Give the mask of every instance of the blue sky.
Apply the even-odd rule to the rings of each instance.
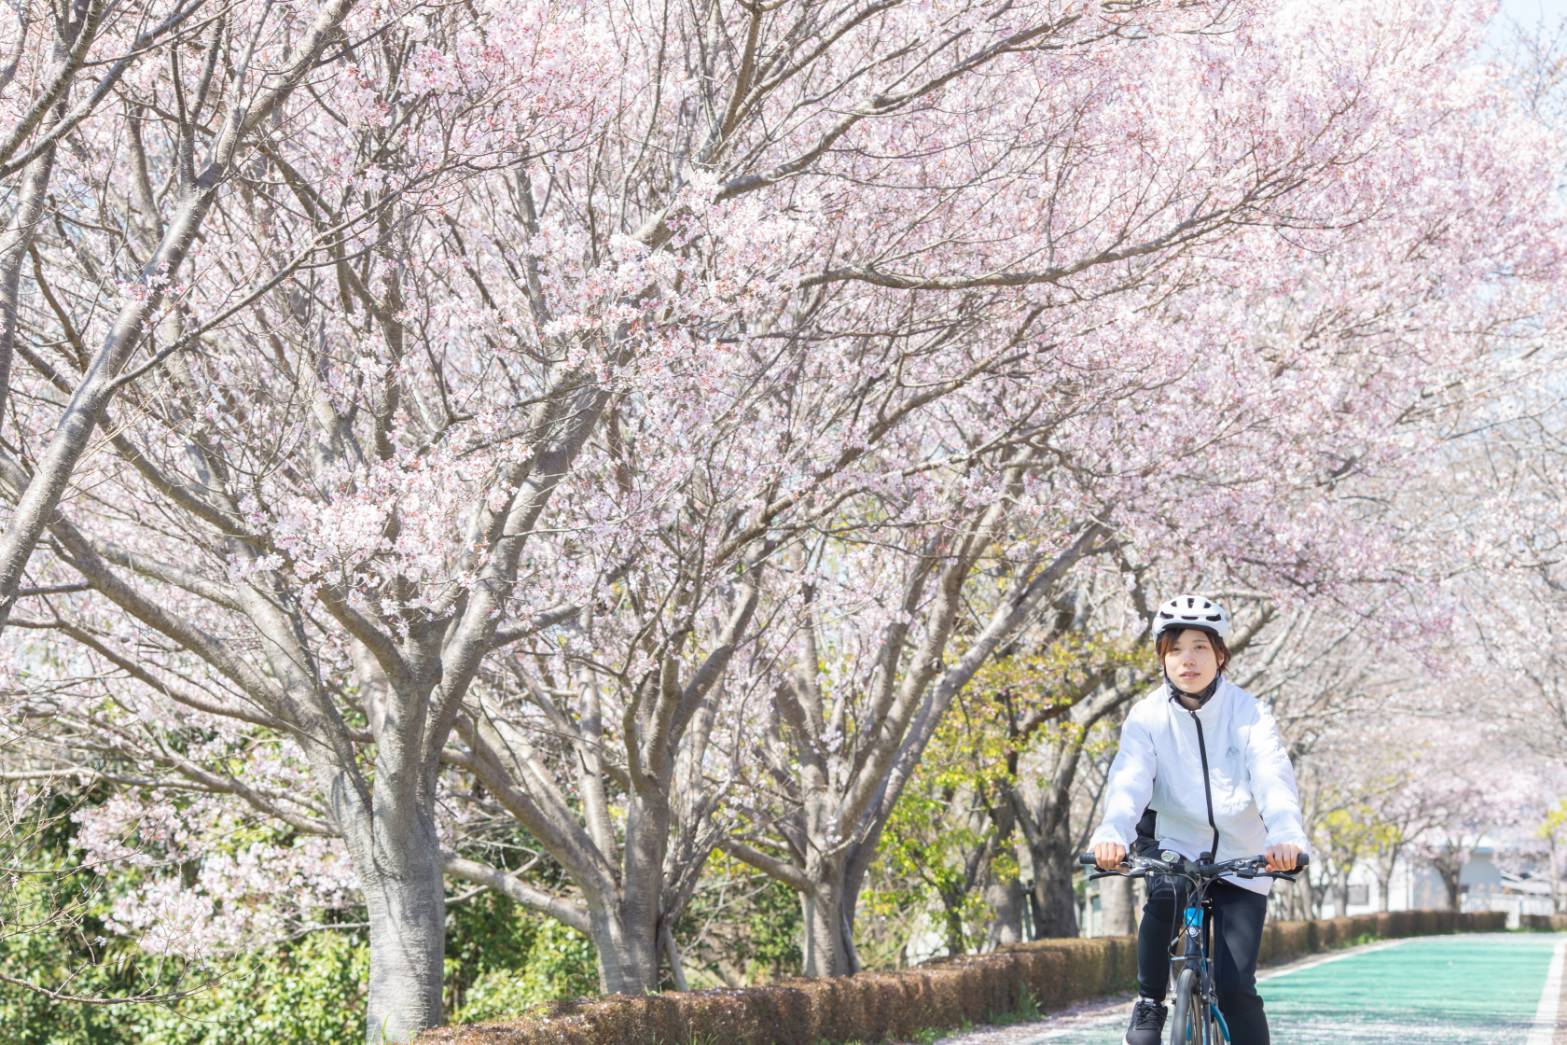
[[[1527,26],[1535,24],[1543,17],[1547,24],[1557,23],[1567,16],[1567,0],[1501,0],[1499,19],[1512,18]]]
[[[1492,23],[1489,40],[1492,47],[1505,51],[1513,45],[1516,38],[1511,23],[1515,21],[1530,31],[1543,24],[1549,30],[1563,25],[1567,20],[1567,0],[1500,0],[1499,10]]]

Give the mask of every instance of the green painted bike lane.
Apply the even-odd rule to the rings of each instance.
[[[1552,1008],[1559,1020],[1564,1016],[1556,1000],[1563,984],[1553,981],[1550,1003],[1541,1004],[1555,951],[1567,941],[1565,934],[1479,934],[1412,938],[1310,961],[1259,977],[1274,1041],[1291,1045],[1407,1045],[1546,1045],[1567,1040],[1567,1035],[1536,1024],[1536,1015]],[[1121,1039],[1130,1005],[1086,1021],[1069,1020],[1071,1027],[1051,1030],[1049,1022],[1039,1025],[1038,1035],[1013,1039],[1020,1043],[1060,1045],[1108,1045]]]

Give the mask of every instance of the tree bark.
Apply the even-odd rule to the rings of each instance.
[[[628,807],[625,831],[624,871],[618,892],[608,904],[590,900],[590,919],[599,957],[602,988],[609,993],[638,995],[659,989],[659,955],[664,866],[670,827],[669,807],[663,797],[668,791],[670,766],[659,766],[656,787],[644,780],[642,791],[632,797]]]
[[[591,934],[597,952],[601,988],[607,993],[641,995],[658,989],[659,970],[658,949],[659,939],[655,917],[651,920],[637,917],[635,912],[626,910],[624,905],[604,906],[595,904],[590,907]]]
[[[812,875],[815,887],[801,896],[804,932],[803,974],[809,977],[846,976],[859,971],[860,966],[852,935],[856,889],[849,888],[843,864],[835,862]]]
[[[377,833],[372,873],[362,883],[369,921],[370,967],[366,1030],[367,1043],[411,1041],[423,1031],[443,1023],[442,974],[444,955],[445,902],[440,851],[432,817],[415,814],[396,828],[399,818],[389,818],[394,829]]]
[[[938,893],[943,909],[945,944],[949,956],[962,956],[967,950],[962,914],[962,907],[966,892],[956,889],[940,889]]]
[[[1548,847],[1548,868],[1550,881],[1551,899],[1551,907],[1553,914],[1562,912],[1561,877],[1558,864],[1558,846],[1556,840],[1556,834],[1553,832],[1547,835]]]
[[[1137,913],[1135,908],[1133,880],[1122,876],[1113,876],[1098,880],[1099,887],[1101,922],[1101,935],[1116,936],[1135,934],[1137,927]]]
[[[998,880],[993,874],[988,874],[985,889],[985,900],[992,913],[985,942],[987,951],[1023,941],[1023,913],[1025,901],[1025,889],[1017,879]]]
[[[1391,911],[1391,887],[1398,866],[1399,854],[1403,845],[1395,845],[1379,853],[1375,866],[1379,887],[1381,891],[1380,910],[1385,913]],[[1413,895],[1406,897],[1406,906],[1412,905]]]
[[[860,968],[851,935],[857,895],[869,862],[901,794],[954,697],[1004,640],[1022,628],[1044,597],[1079,560],[1101,552],[1102,525],[1093,522],[1047,564],[1032,562],[960,657],[945,665],[944,655],[960,610],[963,581],[1005,520],[1005,496],[981,511],[953,551],[944,544],[917,558],[906,577],[904,600],[910,618],[888,626],[875,661],[880,666],[860,713],[875,727],[864,730],[853,744],[842,743],[850,701],[828,702],[820,683],[821,661],[815,646],[814,618],[799,634],[796,670],[777,690],[767,752],[780,780],[793,778],[795,811],[784,830],[787,859],[778,859],[733,839],[727,850],[800,892],[805,929],[805,975],[849,975]],[[910,654],[911,621],[933,584],[939,593],[925,614],[926,630]],[[1008,491],[1021,483],[1029,451],[1008,467]],[[812,588],[806,585],[807,615]]]
[[[1075,937],[1080,931],[1074,882],[1079,869],[1076,860],[1080,841],[1073,832],[1071,817],[1072,786],[1084,755],[1080,740],[1054,749],[1047,782],[1038,795],[1025,794],[1023,788],[1015,791],[1011,801],[1027,844],[1035,880],[1029,897],[1035,939]],[[1113,692],[1086,709],[1082,719],[1085,730],[1119,704],[1125,698]]]
[[[1461,911],[1461,863],[1447,861],[1433,862],[1433,867],[1437,870],[1447,896],[1449,910],[1456,912]]]
[[[1042,836],[1038,845],[1030,841],[1030,850],[1035,872],[1034,886],[1030,897],[1034,918],[1034,939],[1071,938],[1078,936],[1079,925],[1073,879],[1076,868],[1073,841],[1064,828]]]

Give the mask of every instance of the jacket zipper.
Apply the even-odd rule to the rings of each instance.
[[[1204,787],[1207,810],[1208,822],[1213,831],[1213,843],[1210,855],[1210,860],[1216,860],[1219,840],[1219,832],[1214,817],[1208,761],[1206,755],[1206,751],[1203,728],[1196,711],[1188,709],[1196,727],[1204,781]]]

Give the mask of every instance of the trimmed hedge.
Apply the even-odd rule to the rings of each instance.
[[[1129,988],[1136,979],[1136,938],[1128,937],[1049,940],[1014,945],[989,954],[943,959],[895,974],[870,972],[832,979],[790,979],[759,987],[556,1002],[525,1017],[505,1021],[443,1028],[426,1033],[419,1042],[459,1045],[686,1045],[694,1041],[742,1045],[818,1045],[823,1042],[908,1040],[921,1030],[980,1023],[1017,1009],[1026,992],[1041,1010],[1053,1010]],[[1266,922],[1261,953],[1263,963],[1278,963],[1374,937],[1390,938],[1467,931],[1505,930],[1505,913],[1456,914],[1448,911],[1401,911],[1306,922]]]
[[[1525,929],[1549,931],[1567,931],[1567,915],[1521,915],[1520,920],[1520,926]]]

